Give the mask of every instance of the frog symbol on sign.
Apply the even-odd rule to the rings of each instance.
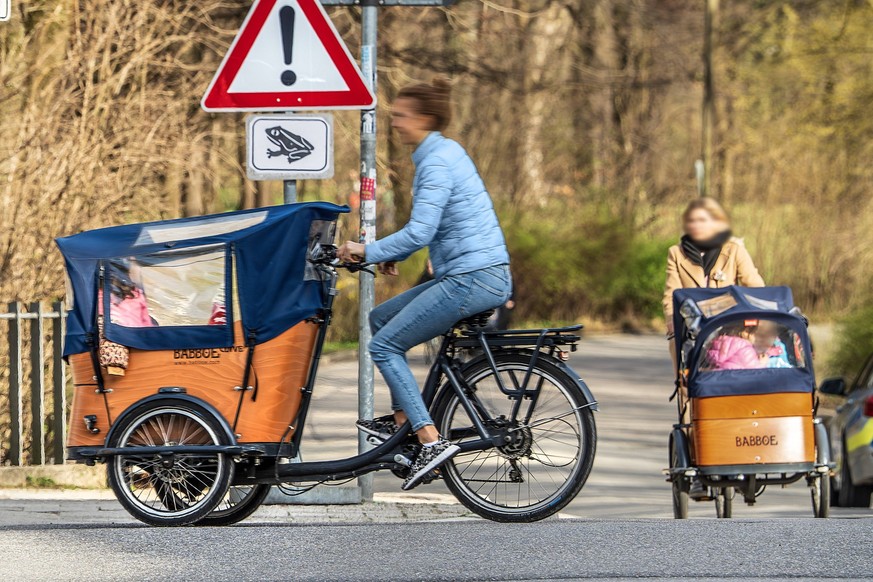
[[[293,133],[280,126],[265,129],[266,136],[268,140],[279,148],[276,150],[268,149],[267,154],[269,158],[285,156],[289,164],[304,158],[311,154],[315,149],[313,145],[303,137]]]

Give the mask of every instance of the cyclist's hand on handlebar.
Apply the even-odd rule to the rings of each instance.
[[[380,263],[378,266],[378,270],[380,274],[394,276],[400,275],[398,270],[396,262],[392,261],[390,262]]]
[[[354,263],[363,262],[365,255],[365,245],[363,244],[351,241],[347,241],[338,248],[336,252],[336,255],[339,260],[346,263]]]

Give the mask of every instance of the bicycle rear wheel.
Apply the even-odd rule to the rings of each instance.
[[[500,389],[493,369],[484,361],[477,361],[464,370],[465,379],[490,417],[488,424],[508,428],[512,440],[505,445],[485,450],[459,454],[440,469],[451,492],[468,508],[486,519],[504,522],[531,522],[551,516],[565,507],[579,492],[588,478],[596,451],[596,430],[592,412],[579,386],[565,372],[543,357],[531,372],[528,391],[539,387],[539,395],[529,421],[522,422],[532,400],[522,400],[517,422],[510,421],[515,400]],[[441,434],[457,443],[478,438],[470,420],[454,391],[446,388],[442,393],[434,415],[436,425]],[[496,366],[506,388],[521,386],[530,364],[530,356],[518,353],[496,355]]]

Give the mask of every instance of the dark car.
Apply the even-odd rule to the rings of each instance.
[[[832,504],[844,507],[869,507],[873,490],[873,356],[871,356],[854,382],[849,383],[843,378],[826,379],[820,386],[820,403],[819,414],[826,419],[833,458],[837,468],[832,479]]]

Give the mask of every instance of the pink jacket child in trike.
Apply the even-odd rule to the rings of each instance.
[[[152,327],[156,324],[149,314],[146,298],[142,289],[130,279],[129,266],[117,264],[113,266],[110,278],[110,316],[113,324],[135,328]],[[129,351],[126,347],[106,339],[103,333],[103,318],[104,314],[103,293],[102,288],[98,293],[98,318],[100,330],[100,346],[99,353],[101,365],[106,368],[108,373],[112,375],[123,375],[128,365],[129,359]]]
[[[753,325],[740,328],[735,332],[723,329],[722,334],[713,339],[706,351],[706,361],[710,370],[731,370],[754,369],[767,367],[765,361],[761,359],[754,345],[756,329]]]

